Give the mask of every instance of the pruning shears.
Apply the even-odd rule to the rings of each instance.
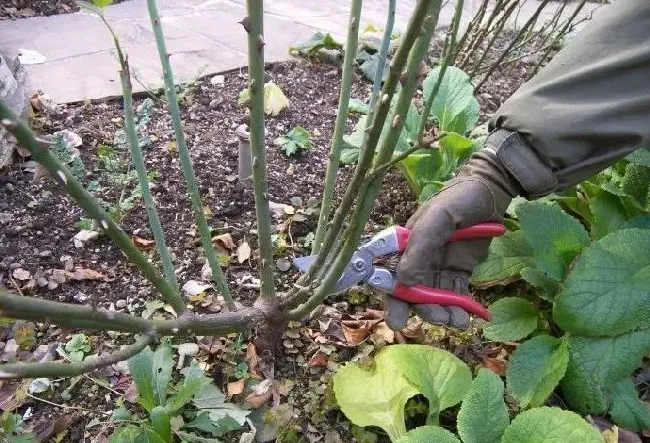
[[[357,249],[337,282],[336,292],[364,283],[390,294],[396,298],[413,303],[424,304],[436,304],[446,306],[456,306],[489,322],[491,314],[484,306],[470,297],[453,291],[428,287],[423,285],[406,286],[397,281],[392,271],[385,267],[375,265],[375,260],[388,256],[404,252],[409,240],[410,230],[401,226],[393,226],[378,233]],[[489,238],[501,236],[506,232],[505,225],[497,223],[480,223],[464,228],[458,229],[453,233],[450,241],[460,241],[481,238]],[[316,258],[315,255],[294,258],[294,263],[302,273],[306,273]]]

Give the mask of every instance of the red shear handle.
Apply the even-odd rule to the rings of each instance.
[[[413,303],[424,304],[436,304],[446,306],[456,306],[487,321],[491,320],[490,312],[482,305],[470,297],[453,292],[448,290],[431,288],[423,285],[418,285],[410,287],[404,285],[398,282],[396,285],[392,295],[399,299]]]
[[[506,231],[505,225],[498,223],[480,223],[472,226],[456,230],[452,235],[450,241],[459,241],[480,238],[486,238],[502,236]],[[410,230],[400,226],[395,226],[400,252],[405,250],[410,234]]]

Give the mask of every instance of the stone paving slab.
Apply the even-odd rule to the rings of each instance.
[[[0,22],[0,51],[11,59],[23,50],[35,50],[44,56],[44,62],[26,65],[26,91],[42,90],[59,103],[118,96],[121,92],[116,61],[109,33],[97,17],[84,11],[77,13]],[[225,71],[247,64],[246,47],[246,34],[238,23],[245,15],[245,0],[157,0],[176,81],[187,82],[201,75]],[[278,61],[288,58],[288,46],[305,40],[317,31],[330,32],[341,40],[345,36],[350,3],[340,0],[273,0],[265,2],[265,61]],[[162,86],[161,72],[153,34],[151,30],[145,0],[133,0],[107,7],[106,16],[120,38],[136,78],[133,85],[136,92]],[[369,23],[382,26],[385,20],[386,0],[366,0],[363,5],[362,26]],[[395,29],[403,32],[416,0],[400,0],[397,7]],[[447,26],[451,21],[454,3],[448,1],[440,15],[439,26]],[[469,21],[481,0],[467,0],[465,4],[464,24]],[[524,2],[519,18],[520,23],[534,11],[538,0]],[[554,8],[549,8],[546,17],[550,17]]]

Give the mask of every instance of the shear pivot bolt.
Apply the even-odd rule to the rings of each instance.
[[[357,259],[356,261],[355,259],[354,265],[355,269],[359,270],[360,271],[364,269],[365,265],[364,261],[361,259]]]

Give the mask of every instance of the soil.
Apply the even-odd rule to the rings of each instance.
[[[105,236],[78,248],[71,239],[79,232],[82,213],[50,179],[33,180],[33,165],[25,163],[0,173],[0,252],[0,283],[14,292],[59,301],[91,305],[141,315],[145,301],[157,299],[152,289]],[[237,104],[239,92],[247,86],[245,69],[220,76],[213,76],[179,87],[185,131],[206,213],[215,235],[230,234],[236,246],[247,242],[253,250],[252,258],[239,263],[235,250],[224,270],[236,302],[249,305],[258,293],[251,283],[257,275],[254,195],[237,182],[238,143],[234,131],[245,120],[244,109]],[[277,117],[267,117],[266,129],[269,199],[273,202],[296,206],[294,196],[305,202],[320,196],[339,94],[340,70],[335,67],[298,61],[269,65],[268,77],[281,87],[291,105]],[[134,100],[137,107],[148,98],[155,100],[152,114],[142,133],[151,143],[144,150],[148,170],[158,172],[152,190],[181,285],[190,280],[202,280],[203,255],[188,199],[164,97],[154,92]],[[113,203],[123,194],[128,196],[137,184],[133,181],[125,189],[111,184],[97,154],[108,146],[114,146],[115,135],[122,125],[122,105],[119,100],[73,104],[37,111],[32,121],[35,132],[45,136],[65,129],[81,136],[80,156],[84,164],[83,183],[94,187],[96,196]],[[276,379],[292,379],[294,386],[286,401],[303,416],[296,423],[300,430],[317,433],[334,428],[346,441],[352,441],[347,420],[335,410],[324,413],[331,371],[304,364],[319,348],[304,335],[311,326],[292,325],[287,353],[277,361]],[[105,422],[105,413],[114,409],[118,395],[128,390],[117,369],[107,369],[89,378],[82,378],[68,394],[64,393],[70,381],[59,380],[53,389],[39,396],[51,403],[74,405],[79,418],[65,428],[69,431],[64,441],[80,441],[97,434],[97,428],[85,428],[94,417]],[[400,174],[390,171],[367,228],[370,232],[393,223],[404,224],[416,208],[415,197]],[[523,79],[526,62],[520,62],[510,71],[498,72],[479,93],[484,121]],[[450,350],[470,362],[480,361],[490,352],[476,335],[441,330],[428,341]],[[67,266],[94,270],[106,276],[102,281],[68,281],[50,289],[16,277],[17,268],[43,278]],[[316,213],[290,224],[286,232],[287,248],[278,248],[276,259],[288,259],[310,252],[305,242],[317,223]],[[231,347],[238,338],[233,336],[219,341],[218,352],[205,356],[211,375],[223,389],[233,379]],[[289,158],[273,142],[299,124],[312,134],[312,148]],[[71,412],[28,397],[17,410],[21,413],[32,407],[31,426],[55,422]],[[127,234],[148,240],[152,238],[143,205],[139,199],[133,208],[119,220]],[[73,331],[39,324],[30,351],[43,344],[51,351],[68,340]],[[369,296],[360,303],[342,294],[326,302],[340,313],[355,314],[370,308],[381,309],[380,297]],[[131,340],[123,334],[89,334],[93,352],[107,351]],[[333,359],[339,362],[361,358],[374,348],[366,344],[356,348],[337,347]],[[278,269],[277,291],[289,290],[297,276],[293,268],[284,272]],[[371,85],[355,75],[352,90],[353,98],[366,99]],[[339,170],[337,195],[351,178],[352,167],[344,166]],[[223,303],[216,295],[213,303],[195,306],[197,311],[223,309]],[[129,151],[118,150],[124,172],[128,166]],[[3,347],[15,332],[8,326],[0,338]],[[350,131],[358,116],[351,114],[348,122]],[[288,220],[287,214],[275,220],[280,225]]]
[[[48,16],[67,13],[78,12],[80,8],[76,0],[3,0],[0,6],[0,20],[25,18],[37,16]],[[113,4],[121,3],[129,0],[113,0]]]

